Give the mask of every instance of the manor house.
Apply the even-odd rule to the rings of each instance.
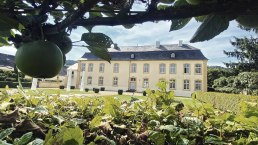
[[[138,92],[144,91],[148,88],[153,89],[157,89],[156,85],[159,81],[164,80],[169,81],[167,90],[173,90],[177,96],[190,96],[193,91],[207,91],[207,59],[200,50],[187,44],[183,44],[181,40],[178,44],[162,45],[157,40],[156,45],[140,46],[120,46],[114,45],[109,50],[109,54],[111,55],[112,59],[110,63],[95,56],[91,53],[87,52],[78,61],[78,67],[77,72],[71,72],[72,75],[76,73],[78,75],[74,75],[74,85],[79,89],[81,84],[86,88],[90,89],[95,88],[105,87],[105,90],[111,90],[116,91],[120,89],[127,90],[135,90]]]

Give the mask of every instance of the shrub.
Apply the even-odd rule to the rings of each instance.
[[[63,89],[66,88],[62,85],[58,87],[61,89]]]
[[[118,95],[122,95],[123,94],[123,90],[121,89],[118,90]]]
[[[101,87],[100,90],[101,91],[105,91],[105,87]]]
[[[85,88],[85,92],[88,92],[89,90],[89,88]]]
[[[240,103],[243,102],[249,102],[258,103],[258,96],[252,96],[240,94],[231,94],[212,92],[196,92],[191,96],[195,96],[198,101],[199,99],[199,101],[212,104],[215,108],[225,111],[227,111],[229,110],[235,113],[239,113],[241,110]]]
[[[97,88],[95,88],[94,91],[95,93],[99,93],[99,89]]]
[[[75,89],[75,86],[70,86],[70,89]]]
[[[143,96],[146,96],[147,95],[146,91],[143,91]]]
[[[10,86],[8,87],[11,88],[18,88],[16,87],[20,84],[18,82],[4,81],[0,81],[0,88],[5,88],[6,85]],[[27,88],[31,87],[31,82],[21,82],[22,87]]]

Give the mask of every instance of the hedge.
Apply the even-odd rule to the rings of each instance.
[[[7,84],[9,88],[15,88],[20,84],[18,82],[4,81],[0,81],[0,88],[5,88],[6,86]],[[31,87],[31,84],[33,83],[29,82],[21,82],[23,88],[24,87]]]
[[[225,111],[229,111],[229,110],[235,113],[239,113],[241,108],[240,107],[240,103],[245,101],[249,102],[258,103],[258,96],[252,96],[240,94],[230,94],[214,92],[196,92],[192,94],[192,97],[195,98],[200,101],[205,103],[209,103],[213,105],[216,108]]]

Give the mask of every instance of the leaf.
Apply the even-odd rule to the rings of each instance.
[[[1,13],[0,16],[1,20],[0,18],[0,36],[5,36],[3,37],[9,36],[11,35],[10,30],[14,28],[17,29],[19,28],[19,22],[16,20],[10,17],[6,14]]]
[[[83,131],[78,127],[74,127],[76,128],[66,128],[63,133],[63,138],[64,142],[68,141],[69,140],[73,140],[73,139],[79,144],[77,145],[82,145],[83,143],[84,138],[83,135]]]
[[[4,131],[0,132],[0,140],[4,139],[6,137],[12,133],[15,129],[13,128],[10,128],[6,129]]]
[[[136,25],[132,24],[127,24],[122,26],[125,27],[123,28],[130,29],[132,28]]]
[[[150,131],[149,138],[149,139],[155,143],[157,145],[164,145],[165,141],[165,135],[159,132],[154,131]]]
[[[36,139],[34,140],[27,145],[43,145],[44,143],[45,142],[41,139]]]
[[[91,121],[89,125],[90,129],[96,128],[97,127],[101,124],[102,118],[101,116],[95,116]]]
[[[209,136],[205,138],[205,144],[228,144],[226,142],[222,141],[219,137],[215,136],[213,136],[215,137]]]
[[[91,53],[97,57],[98,57],[109,62],[110,62],[111,58],[111,57],[106,48],[94,47],[90,46],[86,47],[89,49]]]
[[[0,37],[0,47],[3,46],[10,45],[8,42],[8,41],[7,37]],[[1,36],[1,32],[0,34]]]
[[[109,37],[106,35],[102,33],[85,33],[83,34],[82,35],[81,40],[88,44],[88,45],[92,47],[105,48],[110,48],[110,47],[113,43],[113,42],[110,37]]]
[[[207,17],[204,21],[199,27],[190,41],[191,43],[198,42],[202,41],[209,40],[221,33],[223,31],[227,29],[229,25],[229,18],[221,15],[209,15],[211,16],[207,16]]]
[[[101,140],[104,140],[108,142],[109,143],[111,144],[109,145],[116,145],[116,143],[112,140],[102,135],[101,136],[97,136],[94,140],[94,142]]]
[[[159,129],[162,130],[166,130],[171,132],[175,130],[177,128],[173,125],[162,125],[162,127],[161,125]]]
[[[20,138],[19,139],[15,139],[14,144],[15,145],[24,145],[29,142],[32,137],[32,132],[29,132],[25,134]]]
[[[13,145],[11,144],[10,144],[5,141],[0,140],[0,145]]]
[[[180,29],[187,25],[190,20],[192,19],[190,18],[184,18],[186,19],[182,19],[172,20],[172,24],[169,31],[179,30]]]

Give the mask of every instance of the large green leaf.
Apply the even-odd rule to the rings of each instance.
[[[0,140],[4,139],[6,137],[11,134],[14,130],[14,128],[10,128],[6,129],[4,131],[0,132]]]
[[[29,133],[24,134],[21,138],[17,139],[14,140],[14,145],[24,145],[29,142],[32,137],[32,132],[27,132]]]
[[[149,135],[149,139],[155,143],[155,145],[164,145],[165,141],[165,135],[160,132],[154,131],[150,131]]]
[[[190,41],[191,43],[195,42],[206,41],[204,40],[209,40],[216,36],[228,28],[229,24],[230,18],[226,17],[227,16],[217,15],[209,15],[211,16],[207,16],[203,23],[201,24]]]
[[[172,20],[172,24],[169,31],[179,30],[180,29],[187,25],[188,23],[191,19],[192,18],[186,18],[184,19],[178,19]]]
[[[109,62],[110,62],[111,58],[111,57],[108,52],[106,48],[94,47],[90,46],[86,47],[89,49],[92,54],[100,58]]]
[[[63,138],[64,142],[71,140],[75,139],[74,140],[79,144],[77,145],[82,145],[83,143],[84,138],[83,135],[83,131],[78,127],[74,127],[76,128],[68,128],[64,130],[63,134]]]
[[[102,135],[101,136],[97,136],[94,140],[94,142],[101,140],[105,140],[106,141],[111,145],[116,145],[116,143],[112,140]]]
[[[101,124],[102,118],[101,116],[95,116],[91,121],[89,125],[90,129],[96,128],[97,127]]]
[[[44,143],[45,142],[41,139],[36,139],[32,141],[27,145],[43,145]]]
[[[113,42],[110,37],[109,37],[106,35],[102,33],[86,33],[82,34],[81,40],[87,43],[89,46],[94,47],[105,48],[109,48],[113,43]]]

